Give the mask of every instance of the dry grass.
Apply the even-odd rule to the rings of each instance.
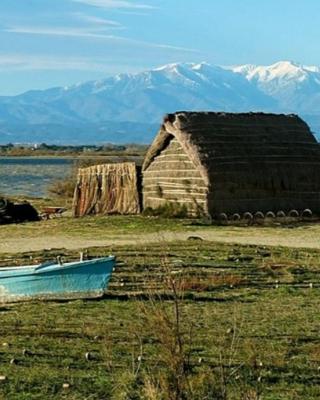
[[[218,274],[211,276],[204,276],[200,277],[194,276],[184,279],[183,284],[183,290],[190,290],[200,292],[208,290],[215,287],[222,287],[220,286],[233,287],[248,283],[245,278],[238,275],[228,273],[226,274]]]

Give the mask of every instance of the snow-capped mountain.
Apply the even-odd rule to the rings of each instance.
[[[256,85],[259,89],[276,100],[280,109],[285,112],[290,112],[292,111],[304,114],[320,114],[320,67],[314,67],[306,66],[286,61],[284,62],[279,62],[270,66],[265,67],[249,65],[236,67],[232,69],[235,72],[239,73],[249,81]]]
[[[136,74],[122,74],[99,81],[88,82],[63,88],[56,88],[40,91],[30,91],[18,96],[10,97],[0,97],[0,143],[12,142],[80,142],[84,143],[105,142],[150,142],[154,136],[164,114],[180,110],[212,110],[236,112],[255,111],[298,113],[310,123],[314,131],[320,132],[320,68],[304,66],[286,61],[267,66],[246,65],[231,67],[220,67],[205,63],[197,64],[187,63],[166,65],[162,67]]]

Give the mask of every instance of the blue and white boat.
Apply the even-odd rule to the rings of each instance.
[[[91,298],[101,297],[104,293],[108,285],[115,263],[115,256],[108,256],[110,257],[98,258],[89,260],[63,263],[59,260],[52,262],[47,262],[39,265],[31,266],[9,267],[0,268],[0,303],[4,303],[31,300]]]

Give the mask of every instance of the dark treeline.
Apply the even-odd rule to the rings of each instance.
[[[21,145],[9,143],[10,144],[0,145],[0,155],[5,156],[33,156],[54,155],[58,156],[77,155],[105,155],[109,154],[124,155],[141,155],[145,153],[147,149],[148,145],[130,143],[120,145],[107,143],[103,145],[62,145],[48,144],[44,143],[35,145]]]

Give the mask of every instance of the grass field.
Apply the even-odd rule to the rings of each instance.
[[[1,306],[0,311],[0,377],[0,399],[18,400],[37,399],[100,399],[244,399],[320,399],[320,358],[319,269],[320,250],[213,243],[208,241],[190,240],[178,242],[93,248],[88,251],[90,256],[114,253],[118,258],[118,265],[106,296],[97,301],[40,302]],[[1,253],[0,265],[25,263],[41,261],[62,253],[67,258],[78,257],[74,250],[52,250],[14,255]],[[182,358],[185,369],[181,373],[185,379],[180,397],[174,397],[177,383],[174,377]],[[178,287],[177,296],[167,283],[174,280]],[[180,325],[177,331],[175,307],[178,303]],[[182,340],[182,351],[178,352],[176,339]]]

